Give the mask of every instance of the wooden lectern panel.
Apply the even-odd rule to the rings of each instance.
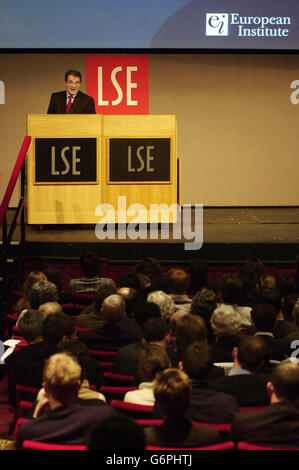
[[[103,128],[102,151],[103,156],[102,161],[102,203],[111,204],[115,209],[117,222],[118,220],[118,199],[121,195],[126,198],[126,207],[128,208],[134,204],[140,204],[146,208],[147,213],[145,222],[150,222],[150,206],[154,204],[160,205],[163,204],[170,206],[177,203],[177,140],[176,142],[177,129],[176,116],[172,115],[152,115],[136,116],[132,115],[120,116],[108,116],[103,116]],[[170,176],[169,181],[152,181],[149,183],[145,181],[134,182],[130,183],[126,182],[112,182],[109,178],[109,140],[114,138],[127,139],[133,138],[156,139],[170,138]],[[130,222],[135,216],[127,216],[126,221]],[[175,222],[172,212],[170,214],[170,222]],[[160,214],[158,220],[155,222],[161,222]]]
[[[95,224],[101,222],[100,213],[95,211],[100,204],[108,204],[114,214],[113,222],[128,223],[137,216],[118,213],[120,196],[126,203],[126,210],[137,203],[144,208],[144,218],[137,220],[143,223],[167,221],[167,215],[170,214],[169,222],[175,222],[176,218],[173,212],[169,212],[168,208],[178,202],[177,183],[177,130],[176,115],[137,115],[115,116],[85,115],[28,115],[28,134],[33,138],[29,151],[27,179],[28,193],[27,203],[29,224]],[[156,220],[150,220],[150,210],[152,205],[163,205],[167,209],[162,216],[159,212]],[[124,171],[113,171],[112,162],[115,170],[119,170],[118,165],[118,154]],[[96,166],[87,171],[83,162]],[[115,145],[112,160],[112,140]],[[45,167],[42,159],[45,154]],[[126,176],[122,182],[122,174]]]
[[[28,115],[28,135],[32,136],[32,143],[29,150],[28,169],[28,224],[85,224],[96,223],[95,209],[101,202],[101,183],[100,166],[101,148],[100,144],[102,116],[92,115]],[[42,138],[76,138],[95,138],[97,143],[97,168],[98,180],[96,184],[80,183],[73,184],[67,183],[35,184],[35,139]]]

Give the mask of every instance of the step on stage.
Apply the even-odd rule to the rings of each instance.
[[[87,225],[62,225],[58,226],[48,225],[41,226],[31,225],[26,225],[26,238],[27,256],[34,258],[77,258],[82,251],[88,249],[95,249],[99,252],[101,257],[113,262],[120,261],[131,261],[140,260],[147,256],[151,256],[162,261],[184,262],[199,257],[214,262],[240,261],[251,256],[257,256],[265,261],[289,263],[294,261],[295,256],[299,253],[299,207],[288,207],[252,208],[203,208],[203,244],[201,250],[186,250],[184,244],[191,241],[188,234],[185,238],[183,226],[181,232],[181,237],[175,240],[171,228],[168,239],[161,239],[161,225],[157,231],[158,235],[157,239],[151,239],[149,226],[143,227],[142,239],[133,240],[126,234],[126,239],[117,239],[118,228],[116,225],[115,238],[108,237],[102,241],[97,238],[95,232],[95,226]],[[194,231],[194,210],[191,224],[191,232]],[[198,232],[201,228],[196,228],[196,234],[200,236]],[[126,227],[121,227],[126,231]]]

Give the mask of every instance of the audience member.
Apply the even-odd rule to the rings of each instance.
[[[259,258],[254,256],[247,259],[246,260],[242,267],[242,270],[250,272],[250,271],[255,273],[258,279],[263,275],[264,271],[264,266],[263,261]]]
[[[105,298],[102,304],[101,317],[104,322],[103,326],[98,331],[79,332],[78,335],[81,341],[87,344],[89,349],[104,350],[116,350],[122,346],[138,341],[141,337],[141,331],[134,319],[127,319],[125,311],[125,302],[122,296],[118,294],[114,294]]]
[[[208,263],[204,260],[200,259],[196,259],[191,261],[189,268],[190,276],[190,280],[189,293],[194,296],[202,287],[210,288],[208,281]]]
[[[14,369],[20,360],[21,361],[27,357],[31,357],[33,351],[40,349],[40,344],[43,340],[42,335],[42,329],[44,320],[46,316],[44,313],[36,310],[23,310],[18,319],[18,327],[20,332],[27,344],[7,357],[5,362],[7,370],[7,375],[9,396],[12,403],[15,403],[15,386]]]
[[[280,339],[298,329],[298,327],[296,324],[294,312],[294,308],[298,298],[298,294],[296,292],[292,292],[287,294],[282,298],[281,305],[281,312],[277,315],[277,320],[274,326],[273,331],[275,338]]]
[[[92,428],[89,434],[88,441],[88,451],[101,451],[111,450],[115,451],[116,443],[118,451],[131,450],[136,450],[141,451],[145,450],[146,445],[144,429],[128,416],[121,414],[116,414],[98,422]]]
[[[141,308],[143,304],[143,300],[140,291],[134,288],[130,287],[121,287],[117,290],[117,294],[121,295],[125,301],[126,307],[126,314],[127,318],[131,318],[134,317],[134,313],[139,307]]]
[[[36,342],[42,341],[42,330],[43,322],[46,317],[46,312],[30,309],[23,311],[19,318],[18,317],[17,325],[19,329],[20,333],[24,338],[28,344],[32,344]]]
[[[75,320],[65,313],[49,314],[44,320],[42,326],[42,335],[43,341],[36,342],[30,345],[30,350],[28,349],[25,357],[24,357],[15,364],[13,371],[13,376],[12,385],[21,384],[40,388],[42,381],[42,372],[45,360],[49,358],[53,354],[62,350],[64,343],[75,341],[76,337]],[[29,347],[27,345],[24,349]]]
[[[230,423],[239,408],[234,398],[230,395],[209,389],[207,379],[211,372],[213,365],[211,353],[209,346],[203,341],[199,342],[195,342],[188,346],[183,354],[182,359],[179,363],[178,368],[186,373],[191,381],[192,389],[190,403],[185,416],[192,421],[196,422],[217,423]],[[153,412],[153,417],[157,419],[162,419],[162,414],[156,402]]]
[[[137,276],[138,276],[142,283],[143,289],[147,294],[152,291],[161,290],[166,291],[166,287],[165,276],[162,268],[159,262],[155,258],[149,257],[144,259],[137,264],[135,268],[135,272]]]
[[[74,402],[80,385],[81,368],[77,361],[69,355],[65,353],[59,353],[50,357],[45,364],[43,372],[43,385],[50,410],[46,415],[28,421],[21,426],[17,435],[16,442],[16,448],[21,451],[24,440],[32,440],[57,444],[80,445],[87,445],[88,437],[91,426],[113,414],[114,410],[110,407],[106,405],[100,406],[83,406]]]
[[[63,282],[60,271],[59,271],[57,267],[52,265],[47,265],[43,270],[43,272],[48,280],[56,285],[58,292],[58,302],[61,304],[65,304],[71,301],[71,297],[70,297],[69,293],[65,292],[63,288]]]
[[[58,302],[58,291],[56,285],[46,280],[42,280],[34,283],[28,294],[28,299],[30,306],[30,308],[34,309],[38,309],[41,305],[47,302]]]
[[[263,410],[237,413],[233,421],[231,431],[231,439],[236,442],[241,441],[263,446],[268,446],[284,448],[299,448],[299,366],[287,362],[276,366],[267,385],[267,390],[270,397],[270,405]]]
[[[198,315],[203,318],[206,324],[207,330],[207,334],[208,342],[212,342],[216,339],[212,330],[210,320],[213,312],[217,306],[217,300],[216,293],[211,289],[203,287],[196,293],[192,300],[191,309],[191,314]]]
[[[169,344],[168,353],[173,367],[177,367],[183,353],[187,346],[195,341],[207,340],[207,330],[206,325],[204,321],[201,317],[195,315],[187,314],[176,321],[173,332],[174,337],[174,341]]]
[[[263,339],[256,336],[246,336],[241,339],[239,346],[234,348],[232,352],[233,358],[233,367],[226,376],[209,383],[209,388],[232,395],[236,400],[239,406],[245,407],[256,406],[265,406],[270,401],[266,392],[266,386],[269,376],[268,374],[260,372],[268,360],[268,349]]]
[[[297,289],[297,285],[296,278],[292,275],[288,275],[281,277],[278,279],[277,286],[277,290],[279,291],[281,298],[283,298],[288,294],[293,293],[297,293],[295,294],[299,295],[299,291]]]
[[[77,395],[76,402],[86,405],[93,405],[98,404],[98,399],[106,403],[106,399],[104,395],[98,391],[102,384],[102,370],[100,364],[96,359],[89,357],[87,347],[83,343],[77,342],[68,342],[63,345],[63,351],[75,357],[81,368],[80,386]],[[48,411],[48,405],[43,402],[45,390],[41,389],[38,394],[37,401],[42,402],[35,410],[33,417],[40,416]],[[90,389],[91,385],[98,390]]]
[[[232,306],[223,304],[216,308],[213,313],[210,321],[212,330],[215,337],[215,341],[212,345],[213,357],[213,362],[232,362],[232,351],[239,343],[240,336],[239,334],[242,324],[242,320],[240,316]]]
[[[101,312],[102,304],[105,298],[116,293],[116,287],[114,281],[108,278],[100,278],[99,284],[92,303],[83,309],[81,313],[76,317],[77,321],[77,324],[79,327],[94,330],[100,329],[103,325],[103,320],[101,317]]]
[[[97,253],[91,251],[83,252],[80,258],[80,266],[83,273],[83,277],[71,279],[69,282],[67,289],[70,292],[95,293],[100,285],[101,281],[99,276],[100,270],[100,261],[99,257]]]
[[[260,290],[264,289],[265,288],[276,289],[277,282],[276,277],[272,274],[263,274],[260,279]]]
[[[142,350],[149,344],[155,344],[166,350],[169,342],[169,337],[168,328],[164,320],[160,318],[151,318],[144,323],[142,327],[142,337],[140,341],[124,346],[118,350],[118,352],[112,366],[112,371],[120,374],[134,376],[137,382],[139,383],[138,370],[139,357]]]
[[[191,299],[188,297],[187,293],[189,286],[190,282],[190,278],[186,271],[181,268],[173,268],[168,271],[166,278],[166,281],[169,295],[174,302],[176,309],[185,309],[190,314],[191,303]]]
[[[226,275],[222,277],[220,286],[221,304],[218,306],[222,306],[222,304],[231,305],[241,318],[242,329],[248,329],[251,327],[252,323],[250,312],[251,312],[251,307],[247,306],[243,306],[239,305],[241,301],[243,293],[243,287],[241,279],[236,275]]]
[[[119,288],[125,287],[132,288],[140,292],[141,292],[142,288],[141,282],[140,279],[137,274],[133,272],[130,272],[121,276],[120,276],[118,284]]]
[[[153,406],[155,401],[153,388],[154,386],[154,380],[157,373],[169,367],[170,367],[170,361],[165,349],[155,344],[149,344],[140,352],[138,370],[138,375],[141,381],[137,390],[130,391],[125,394],[124,399],[125,402],[142,405]]]
[[[47,302],[45,303],[40,305],[38,309],[40,311],[46,314],[46,316],[50,314],[63,312],[62,307],[58,302]]]
[[[257,274],[255,271],[247,270],[241,268],[237,273],[238,278],[242,281],[242,295],[239,301],[239,306],[244,306],[253,307],[257,302],[258,295],[259,289],[259,279]]]
[[[265,288],[259,291],[258,305],[259,304],[268,304],[274,306],[278,315],[281,309],[281,298],[280,293],[278,290],[269,288]]]
[[[45,280],[47,279],[45,275],[40,271],[33,271],[31,272],[30,272],[25,281],[23,288],[24,292],[22,297],[20,298],[16,304],[15,309],[15,314],[18,315],[25,309],[30,309],[31,307],[30,305],[28,296],[31,289],[34,284],[38,281]]]
[[[147,298],[147,302],[151,302],[155,303],[159,306],[162,318],[167,322],[168,322],[169,324],[171,315],[175,312],[176,308],[173,299],[167,294],[163,291],[161,290],[157,290],[159,291],[154,291],[149,294]]]
[[[274,338],[273,331],[276,320],[277,312],[274,306],[270,304],[259,304],[252,308],[251,314],[252,320],[256,329],[255,335],[261,337],[265,342],[269,350],[269,358],[273,360],[281,360],[280,353],[279,353],[276,339]]]
[[[164,418],[162,425],[158,426],[149,427],[145,429],[146,441],[148,446],[183,447],[209,446],[221,442],[221,437],[219,431],[211,428],[197,426],[193,426],[190,420],[185,416],[190,404],[191,394],[191,384],[189,378],[184,372],[177,369],[167,369],[157,375],[154,384],[154,395],[158,405],[162,411]]]
[[[153,302],[149,302],[145,301],[143,304],[139,305],[134,308],[134,317],[137,324],[142,328],[143,325],[148,319],[153,318],[161,318],[160,308],[157,304]]]

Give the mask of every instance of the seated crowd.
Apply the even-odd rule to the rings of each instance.
[[[118,435],[119,449],[144,449],[148,446],[185,447],[209,446],[229,441],[284,448],[299,448],[299,362],[295,361],[299,353],[299,262],[291,275],[279,278],[265,272],[263,264],[258,258],[248,259],[237,272],[224,275],[215,286],[208,281],[209,268],[204,261],[196,260],[190,264],[189,271],[175,266],[166,273],[155,259],[148,258],[137,264],[134,271],[120,277],[118,282],[100,275],[100,263],[96,253],[84,253],[79,260],[84,277],[71,279],[64,292],[60,272],[51,265],[29,274],[24,284],[22,297],[17,301],[13,312],[17,317],[15,328],[23,339],[2,365],[8,384],[9,398],[16,410],[13,429],[19,416],[17,385],[34,387],[37,392],[27,415],[28,420],[15,430],[15,449],[22,449],[26,440],[69,445],[83,445],[92,450],[111,449],[111,439]],[[155,420],[156,425],[143,425],[115,408],[113,398],[117,392],[124,403],[148,407],[148,419]],[[84,305],[76,315],[65,308],[75,292],[85,295]],[[107,371],[129,386],[117,391],[109,387]],[[110,356],[109,362],[98,358],[97,353]],[[217,429],[214,425],[226,425],[225,431]]]

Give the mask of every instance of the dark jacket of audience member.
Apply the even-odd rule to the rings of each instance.
[[[209,388],[232,395],[236,400],[239,406],[243,407],[258,406],[264,406],[269,403],[269,399],[266,388],[267,381],[269,380],[269,374],[259,372],[264,366],[268,359],[268,349],[265,343],[261,338],[254,336],[247,336],[241,339],[238,349],[236,346],[233,351],[234,365],[228,376],[223,377],[215,381],[209,382]]]
[[[191,381],[192,389],[190,403],[185,415],[189,419],[194,422],[217,423],[231,423],[232,419],[239,408],[236,401],[231,395],[209,389],[207,379],[213,366],[211,352],[209,346],[203,341],[201,342],[195,342],[188,346],[185,351],[179,364],[179,368],[187,374]],[[156,402],[153,413],[153,416],[158,419],[162,419],[162,413]]]
[[[270,396],[270,405],[263,410],[237,413],[233,421],[231,431],[231,439],[237,442],[241,441],[263,446],[269,446],[281,448],[299,448],[299,366],[286,362],[275,367],[267,387],[268,392]]]

